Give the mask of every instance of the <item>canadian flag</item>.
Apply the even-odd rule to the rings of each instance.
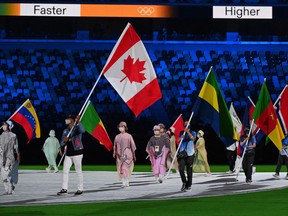
[[[140,38],[135,31],[130,23],[128,23],[113,49],[103,69],[103,74],[119,94],[128,106],[134,113],[136,117],[144,110],[150,106],[162,97],[162,95],[156,75],[152,63],[144,46]]]

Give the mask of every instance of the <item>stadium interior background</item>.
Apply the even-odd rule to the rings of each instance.
[[[210,66],[213,67],[228,107],[232,101],[238,115],[242,119],[248,95],[256,103],[262,83],[265,76],[273,102],[275,101],[288,80],[287,42],[288,38],[288,10],[287,1],[258,0],[212,1],[183,1],[179,0],[145,1],[117,1],[105,1],[105,3],[123,4],[159,4],[170,5],[178,9],[178,17],[168,18],[108,18],[68,17],[64,18],[38,17],[0,16],[0,117],[3,122],[29,97],[38,115],[41,128],[41,139],[34,139],[27,145],[23,129],[17,124],[13,130],[18,136],[22,158],[22,164],[46,164],[46,159],[41,149],[50,129],[54,129],[59,140],[65,127],[64,118],[69,112],[77,115],[104,65],[114,45],[127,23],[130,22],[143,41],[150,56],[157,74],[163,98],[136,118],[106,79],[102,77],[90,99],[99,114],[112,141],[118,132],[117,125],[120,121],[126,121],[137,146],[137,164],[150,164],[146,159],[145,147],[152,134],[153,125],[163,122],[169,128],[181,112],[186,120],[191,112],[193,104],[198,95]],[[271,20],[235,19],[212,19],[212,5],[239,5],[274,6],[276,12]],[[195,116],[191,124],[194,130],[204,129],[209,163],[214,164],[226,164],[225,147],[209,126],[202,125],[200,119]],[[115,164],[111,154],[95,139],[86,133],[83,138],[85,147],[83,164]],[[257,144],[255,164],[276,164],[278,151],[272,143],[265,145],[265,138]],[[76,3],[71,1],[43,1],[32,2],[51,3]],[[89,3],[103,3],[104,1],[79,1],[78,4]]]

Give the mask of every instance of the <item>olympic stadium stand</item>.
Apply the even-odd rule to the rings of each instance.
[[[231,44],[216,42],[171,43],[167,42],[144,42],[147,48],[155,69],[163,95],[163,97],[156,108],[146,109],[140,117],[153,117],[161,107],[168,118],[174,120],[181,113],[190,113],[194,102],[198,95],[210,67],[213,66],[220,87],[227,103],[233,102],[236,109],[241,113],[245,107],[247,96],[249,96],[256,102],[260,88],[265,77],[273,102],[277,99],[279,94],[288,81],[288,70],[287,51],[288,43],[237,43]],[[107,60],[115,41],[97,42],[89,41],[89,43],[73,42],[60,43],[56,41],[48,43],[38,41],[30,42],[13,42],[15,49],[11,48],[11,43],[2,42],[0,53],[0,98],[1,104],[0,119],[7,119],[28,97],[32,101],[42,125],[41,126],[48,129],[52,125],[57,128],[63,128],[63,117],[68,113],[78,113]],[[101,118],[110,119],[112,114],[129,118],[133,118],[133,114],[103,76],[97,85],[96,89],[91,98]]]

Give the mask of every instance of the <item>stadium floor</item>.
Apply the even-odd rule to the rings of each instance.
[[[201,173],[194,173],[193,180],[192,190],[188,192],[180,192],[181,184],[180,175],[174,173],[169,175],[162,184],[156,183],[152,173],[142,172],[133,173],[130,183],[130,187],[126,188],[121,188],[121,184],[117,179],[116,172],[100,171],[84,171],[84,191],[82,195],[74,195],[77,188],[76,173],[70,172],[68,195],[59,196],[55,194],[61,189],[62,173],[46,173],[45,171],[29,170],[21,170],[19,173],[19,182],[13,195],[0,195],[0,206],[46,205],[63,204],[89,203],[98,202],[127,201],[141,200],[164,199],[190,198],[214,196],[218,196],[230,194],[246,193],[265,190],[270,190],[288,187],[288,180],[285,179],[284,173],[282,173],[282,177],[278,180],[272,177],[272,172],[256,172],[253,176],[253,181],[251,185],[245,183],[245,177],[243,173],[239,174],[237,182],[234,174],[214,173],[208,177]],[[0,186],[0,193],[3,194],[4,190],[3,183]]]

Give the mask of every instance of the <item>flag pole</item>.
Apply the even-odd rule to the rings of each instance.
[[[207,75],[203,83],[205,83],[208,77],[212,70],[213,66],[211,66]]]
[[[29,99],[27,99],[14,113],[10,116],[8,120],[9,120],[15,116],[13,115],[17,115],[16,114],[24,105],[28,100],[29,102]]]
[[[28,100],[29,102],[29,99],[27,99],[14,113],[9,117],[7,121],[14,117],[15,114],[16,116],[16,114],[24,105]],[[2,125],[0,128],[1,129],[2,129]]]
[[[78,116],[82,116],[81,115],[87,104],[90,98],[96,87],[96,86],[98,83],[103,73],[103,70],[102,70],[95,83],[84,103],[78,115]],[[69,137],[74,128],[77,123],[76,121],[75,121],[73,126],[67,135],[67,139]]]
[[[181,139],[175,154],[172,161],[168,171],[165,177],[167,179],[171,171],[173,165],[176,159],[177,155],[177,152],[178,154],[180,148],[183,141],[183,138],[182,139]],[[193,110],[189,118],[188,122],[184,131],[183,136],[184,137],[186,135],[186,131],[188,128],[192,119],[192,118],[194,114]]]
[[[274,102],[273,106],[275,107],[276,103],[277,104],[285,90],[288,85],[288,84],[286,84],[282,91],[275,102]]]
[[[238,178],[240,170],[242,166],[242,162],[245,155],[246,149],[246,147],[249,141],[249,139],[247,139],[245,144],[245,148],[244,148],[242,156],[240,160],[239,165],[236,171],[236,181],[238,181]],[[250,136],[252,132],[252,127],[254,123],[254,119],[253,118],[252,123],[250,126],[248,137],[250,138]],[[239,144],[240,146],[240,143]]]
[[[248,98],[253,106],[255,107],[255,105],[251,98],[250,97],[249,95]]]
[[[78,115],[79,116],[81,116],[82,113],[88,103],[89,100],[96,87],[96,86],[98,83],[100,79],[103,74],[104,71],[102,70],[97,79],[88,96],[86,99],[86,100],[83,105]],[[66,137],[67,137],[68,139],[71,134],[73,130],[77,123],[75,120],[74,123],[71,129],[67,135]],[[65,149],[64,151],[61,158],[59,163],[58,166],[59,167],[66,153]],[[65,147],[66,149],[66,146]]]

